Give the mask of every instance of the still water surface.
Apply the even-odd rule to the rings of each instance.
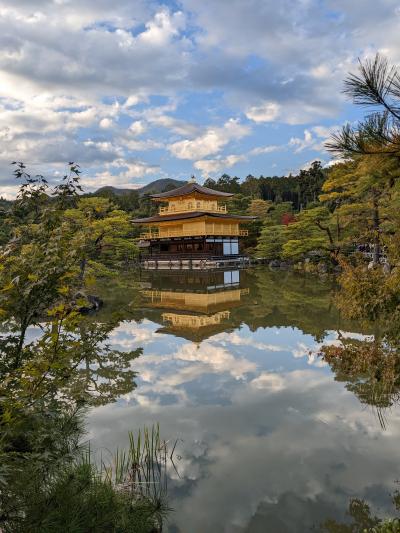
[[[309,531],[328,518],[343,520],[350,498],[364,498],[381,517],[392,511],[390,494],[397,488],[396,481],[399,477],[399,410],[395,405],[384,411],[385,429],[381,424],[374,407],[361,402],[346,386],[346,381],[339,381],[318,355],[320,346],[339,342],[340,336],[361,338],[372,333],[342,319],[333,302],[334,282],[287,272],[272,272],[261,269],[228,273],[158,272],[140,274],[141,293],[115,290],[106,295],[105,313],[118,309],[126,310],[126,319],[110,335],[110,343],[122,351],[143,347],[143,354],[131,364],[139,374],[136,389],[112,404],[96,408],[91,414],[89,422],[90,435],[97,450],[128,446],[128,431],[159,422],[162,436],[173,441],[179,438],[176,455],[177,474],[171,467],[169,486],[169,503],[174,510],[168,520],[166,531],[190,533],[298,532]]]

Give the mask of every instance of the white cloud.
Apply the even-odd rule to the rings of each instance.
[[[0,197],[4,198],[8,200],[14,200],[16,196],[17,192],[17,187],[15,186],[9,186],[1,185],[0,192]]]
[[[246,155],[236,155],[232,154],[225,157],[221,157],[213,159],[209,159],[199,160],[194,163],[194,167],[202,172],[202,175],[205,176],[223,171],[225,169],[230,168],[239,162],[247,160]]]
[[[311,68],[310,72],[312,76],[318,79],[324,79],[332,75],[332,72],[329,65],[327,64],[323,64],[323,63],[318,65]]]
[[[142,95],[132,94],[133,95],[129,95],[123,105],[124,109],[128,109],[137,105],[142,102],[146,102],[147,98],[146,97]]]
[[[165,145],[161,142],[151,139],[140,140],[132,139],[134,140],[128,139],[130,140],[121,140],[126,148],[132,151],[145,151],[164,148]]]
[[[275,152],[287,148],[284,146],[272,145],[261,147],[257,147],[244,154],[232,154],[224,156],[218,156],[212,159],[202,159],[195,162],[194,167],[202,172],[202,176],[206,177],[212,174],[216,174],[230,168],[239,162],[247,161],[251,157]]]
[[[231,333],[222,333],[217,335],[212,338],[213,342],[218,342],[224,345],[245,346],[249,346],[257,350],[261,350],[267,352],[276,352],[285,351],[286,347],[277,345],[263,342],[257,342],[254,338],[254,336],[245,336],[240,332],[236,331]]]
[[[312,148],[315,144],[315,140],[311,132],[311,131],[307,130],[304,130],[304,139],[292,137],[288,143],[290,147],[294,147],[294,153],[298,153],[306,149],[308,149]]]
[[[133,180],[137,178],[144,178],[147,176],[151,176],[155,177],[160,171],[160,168],[156,165],[152,165],[139,160],[133,160],[127,161],[122,158],[113,160],[112,163],[105,164],[105,170],[96,172],[89,176],[85,175],[82,178],[82,185],[88,190],[92,190],[104,186],[112,185],[117,187],[126,188],[134,188],[139,184],[135,184]]]
[[[178,119],[165,114],[155,113],[150,110],[145,116],[151,125],[165,128],[176,134],[184,136],[188,136],[192,137],[200,133],[200,128],[197,126],[181,119]]]
[[[113,120],[107,117],[103,118],[102,118],[99,123],[100,128],[107,129],[111,128],[114,124]]]
[[[283,149],[286,147],[279,145],[269,145],[265,146],[262,146],[254,148],[255,149],[250,150],[249,155],[256,156],[258,155],[272,153]]]
[[[158,47],[167,45],[171,39],[178,34],[180,30],[184,29],[185,25],[185,16],[181,11],[176,12],[171,15],[167,9],[164,9],[155,14],[154,19],[146,24],[146,30],[138,36],[142,42],[151,46],[156,46]]]
[[[260,390],[272,392],[278,392],[283,390],[286,386],[285,379],[281,375],[276,373],[262,372],[259,376],[251,381],[250,384],[253,387]]]
[[[143,122],[144,121],[134,121],[129,127],[129,132],[133,134],[134,135],[139,135],[143,134],[146,130],[146,128]]]
[[[328,127],[322,126],[315,126],[310,129],[304,129],[304,138],[294,137],[291,138],[288,144],[289,147],[293,147],[295,153],[299,153],[305,150],[325,151],[325,142],[333,133],[340,128],[337,126],[332,126]]]
[[[250,128],[240,123],[238,119],[230,119],[221,127],[209,128],[200,136],[191,140],[187,139],[173,143],[168,148],[174,156],[180,159],[198,160],[202,158],[219,152],[223,148],[232,140],[236,140],[242,138],[250,133]]]
[[[270,122],[274,121],[278,118],[280,111],[280,106],[275,102],[267,102],[260,105],[249,108],[246,114],[247,117],[257,123],[264,122]]]

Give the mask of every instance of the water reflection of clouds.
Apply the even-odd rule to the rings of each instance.
[[[245,328],[244,327],[239,330],[229,333],[224,332],[216,335],[212,338],[212,342],[217,343],[224,345],[235,346],[244,346],[248,347],[250,346],[255,349],[260,350],[277,352],[282,351],[286,348],[275,344],[267,344],[262,342],[258,342],[254,337],[245,332]]]
[[[97,408],[91,415],[91,431],[95,444],[113,448],[126,445],[128,430],[159,422],[164,436],[173,440],[178,437],[184,441],[178,446],[182,459],[178,464],[180,479],[171,471],[171,504],[177,511],[170,520],[183,532],[258,531],[275,521],[280,513],[289,513],[293,522],[288,531],[303,531],[328,514],[341,515],[351,496],[368,497],[372,492],[382,496],[392,490],[397,466],[400,419],[398,410],[392,410],[390,429],[383,435],[371,411],[361,407],[356,398],[332,378],[328,368],[321,368],[317,354],[321,346],[313,337],[293,328],[260,328],[253,332],[246,326],[229,333],[220,333],[198,344],[156,332],[159,326],[145,319],[142,323],[126,322],[114,331],[110,340],[116,348],[131,349],[143,345],[145,353],[131,364],[139,373],[138,388],[115,404]],[[351,333],[330,331],[324,343],[336,344]]]
[[[144,345],[144,354],[132,362],[132,366],[139,374],[138,389],[120,399],[120,403],[135,403],[143,406],[173,404],[182,405],[194,402],[198,404],[225,404],[231,402],[231,391],[235,390],[234,382],[238,380],[251,383],[253,387],[274,390],[282,388],[281,372],[312,366],[319,367],[326,366],[317,355],[322,343],[316,343],[312,336],[306,335],[294,328],[260,328],[252,333],[246,325],[230,333],[219,333],[198,344],[168,335],[157,333],[157,325],[147,319],[140,323],[132,322],[123,322],[110,336],[111,343],[118,349],[129,350]],[[279,337],[283,341],[281,345],[276,344],[276,329],[286,334]],[[328,342],[336,342],[337,333],[332,333]]]
[[[110,342],[117,348],[123,350],[131,350],[145,343],[148,344],[156,341],[161,335],[156,332],[159,326],[148,320],[143,320],[140,324],[133,321],[126,321],[121,323],[117,328],[113,330],[109,336]]]
[[[372,489],[381,496],[393,488],[398,458],[399,412],[393,412],[392,430],[384,435],[369,411],[361,409],[354,396],[320,370],[310,367],[305,370],[292,370],[276,375],[264,371],[252,379],[235,381],[230,404],[213,406],[189,404],[164,406],[159,404],[129,406],[108,405],[94,411],[91,418],[92,431],[96,441],[110,448],[127,443],[127,430],[160,421],[162,434],[167,438],[183,438],[178,450],[184,458],[177,466],[182,479],[171,482],[171,503],[177,511],[170,520],[183,532],[252,531],[246,527],[257,516],[259,521],[265,512],[277,515],[286,507],[296,503],[289,498],[290,493],[296,495],[297,506],[303,505],[306,512],[297,516],[299,532],[312,519],[316,519],[321,508],[335,514],[338,509],[344,510],[350,496],[368,497]]]

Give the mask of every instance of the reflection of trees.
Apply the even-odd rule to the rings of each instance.
[[[342,328],[351,329],[351,323],[342,319],[334,304],[334,296],[335,285],[333,281],[299,273],[280,271],[269,271],[264,268],[249,270],[246,274],[246,282],[250,289],[250,296],[247,308],[242,308],[237,311],[243,321],[253,330],[259,327],[297,327],[306,334],[311,334],[318,340],[322,340],[325,336],[327,331]]]
[[[384,408],[390,406],[400,398],[400,360],[396,351],[375,341],[348,342],[343,346],[327,346],[323,348],[323,357],[331,366],[337,380],[347,382],[347,388],[356,394],[361,402]]]
[[[106,323],[95,322],[77,312],[72,301],[59,302],[31,322],[23,331],[17,326],[12,307],[2,324],[0,342],[0,530],[13,532],[62,531],[69,526],[75,531],[101,530],[103,522],[112,532],[116,527],[115,515],[133,523],[138,516],[137,506],[116,491],[112,484],[106,484],[99,478],[93,465],[84,463],[80,443],[83,436],[82,426],[83,406],[104,404],[133,389],[135,373],[131,369],[131,363],[142,351],[121,352],[110,348],[107,343],[108,334],[118,323],[110,320]],[[79,523],[79,527],[72,521],[71,508]],[[154,515],[153,502],[144,502],[151,511]],[[153,522],[150,527],[138,531],[151,531]]]
[[[101,323],[61,309],[53,314],[49,323],[43,323],[34,331],[41,336],[19,348],[18,367],[14,358],[19,333],[8,332],[3,333],[0,363],[0,530],[14,532],[105,531],[120,531],[136,533],[160,532],[166,512],[166,470],[167,448],[156,430],[135,441],[130,435],[131,449],[127,452],[117,452],[108,466],[102,458],[100,467],[93,461],[89,445],[82,446],[85,407],[107,403],[132,390],[135,385],[131,362],[142,350],[123,352],[111,349],[106,342],[116,322]],[[147,485],[142,482],[142,472],[147,473]]]
[[[80,317],[77,322],[70,316],[65,320],[61,317],[54,318],[50,323],[41,325],[39,338],[26,344],[20,352],[18,367],[14,363],[15,339],[13,334],[4,335],[1,341],[2,347],[0,359],[1,380],[0,389],[3,399],[3,406],[7,405],[11,409],[16,406],[29,408],[38,401],[46,401],[50,403],[52,399],[65,400],[69,405],[87,403],[92,405],[112,401],[122,394],[129,392],[135,387],[135,373],[131,368],[131,361],[141,353],[140,349],[134,351],[124,352],[111,349],[106,342],[109,334],[116,325],[82,321]]]
[[[400,359],[397,349],[377,340],[365,341],[344,340],[341,346],[324,346],[321,351],[321,356],[330,366],[335,375],[337,381],[345,382],[348,390],[354,393],[362,403],[376,407],[381,425],[385,428],[384,410],[400,400]]]
[[[131,369],[131,362],[142,350],[123,352],[111,349],[107,344],[109,333],[118,323],[100,323],[69,312],[66,317],[61,311],[53,315],[49,324],[41,324],[36,333],[40,332],[39,338],[25,344],[20,352],[18,368],[14,363],[13,352],[15,345],[13,332],[5,333],[2,340],[0,377],[0,530],[20,532],[97,531],[155,532],[160,530],[166,511],[166,491],[164,486],[165,466],[159,462],[167,453],[159,437],[148,439],[154,446],[144,452],[136,445],[137,466],[131,461],[133,454],[117,453],[108,467],[102,461],[100,470],[92,460],[89,447],[82,445],[85,406],[104,404],[133,389],[135,373]],[[159,491],[145,493],[132,475],[132,471],[143,470],[142,462],[154,481],[158,474]],[[122,457],[129,457],[129,465],[120,463]]]
[[[398,518],[383,520],[373,515],[369,506],[364,500],[353,498],[350,501],[347,513],[350,519],[346,524],[330,518],[320,525],[319,531],[322,533],[359,533],[363,532],[380,533],[395,533],[400,531],[400,522]],[[398,511],[400,506],[400,495],[396,491],[392,500],[396,511]]]
[[[342,329],[353,330],[355,324],[342,318],[334,303],[335,282],[330,279],[322,279],[316,276],[286,271],[270,271],[264,267],[240,271],[240,287],[249,289],[249,294],[241,298],[240,305],[230,308],[230,318],[202,338],[224,331],[232,331],[244,323],[253,331],[258,328],[277,327],[297,327],[305,333],[313,335],[317,340],[322,340],[328,330]],[[187,290],[195,292],[204,293],[210,285],[217,285],[221,283],[222,272],[202,272],[189,275],[184,272],[175,271],[170,273],[163,272],[156,276],[151,273],[141,273],[141,284],[146,289],[169,290]],[[163,325],[162,310],[152,309],[146,306],[146,302],[137,302],[137,289],[122,290],[117,286],[114,291],[113,283],[108,283],[102,294],[110,294],[111,301],[105,296],[108,305],[101,312],[101,316],[106,318],[114,311],[119,310],[123,318],[139,320],[146,318]],[[171,305],[168,310],[172,310]]]
[[[336,303],[343,315],[366,324],[373,324],[374,334],[369,340],[341,339],[340,346],[324,346],[321,351],[321,355],[330,365],[338,381],[345,382],[348,390],[354,393],[362,403],[376,407],[381,425],[385,426],[384,410],[396,403],[400,400],[400,358],[398,336],[400,322],[398,300],[393,293],[394,289],[391,281],[380,268],[367,270],[364,265],[346,265],[340,278],[341,288],[336,297]]]

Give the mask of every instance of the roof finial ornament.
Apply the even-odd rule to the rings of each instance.
[[[192,174],[190,181],[190,183],[196,183],[196,177],[193,175]]]

